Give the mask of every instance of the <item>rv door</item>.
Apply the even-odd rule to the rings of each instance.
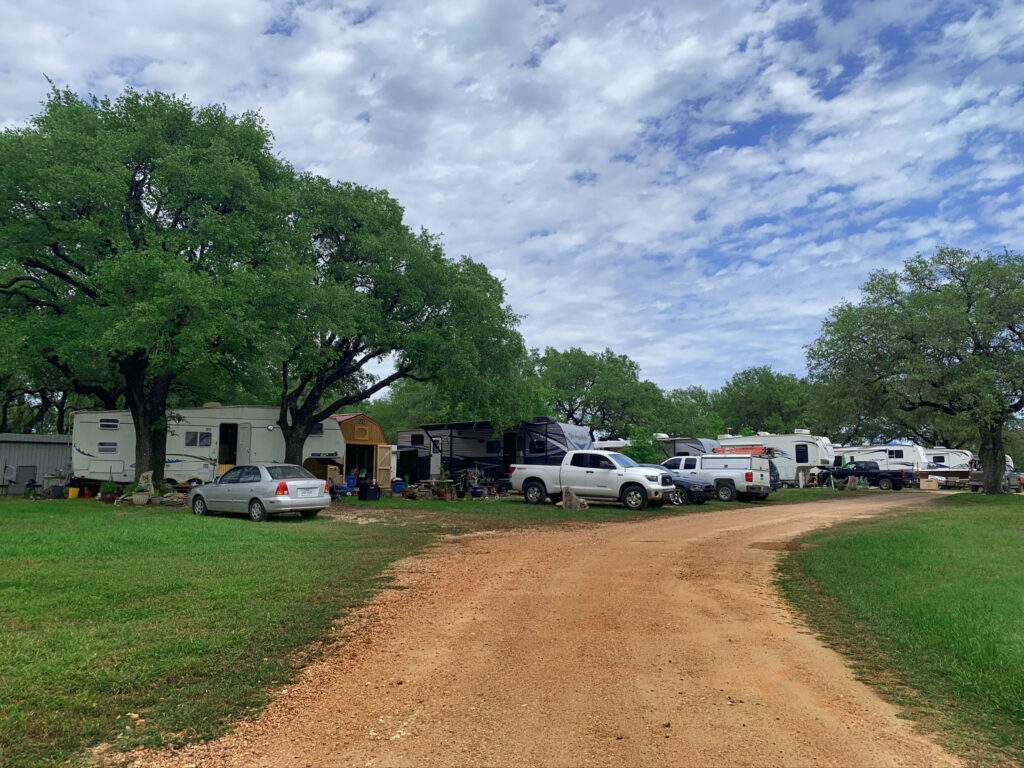
[[[251,425],[247,423],[240,423],[238,426],[237,451],[236,464],[248,464],[251,460]]]

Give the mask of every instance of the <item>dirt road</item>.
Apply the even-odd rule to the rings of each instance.
[[[910,498],[886,494],[872,499],[729,510],[569,530],[546,529],[461,539],[402,565],[398,582],[408,588],[382,594],[348,626],[349,640],[311,667],[258,718],[220,740],[178,753],[142,756],[139,764],[186,766],[949,766],[959,763],[913,729],[851,674],[841,658],[802,630],[771,587],[777,545],[810,528],[880,511]]]

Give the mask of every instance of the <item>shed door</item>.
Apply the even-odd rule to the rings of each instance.
[[[391,450],[389,445],[379,445],[375,447],[376,453],[376,470],[377,481],[379,485],[385,488],[390,487],[392,478],[391,475],[392,470],[391,463]]]

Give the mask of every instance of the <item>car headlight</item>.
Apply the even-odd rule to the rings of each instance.
[[[659,482],[659,476],[657,475],[645,475],[646,479],[650,482],[654,483]]]

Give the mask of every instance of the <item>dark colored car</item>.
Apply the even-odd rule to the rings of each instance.
[[[675,487],[681,503],[694,504],[702,504],[709,499],[715,498],[715,485],[703,483],[690,477],[685,477],[677,470],[668,469],[662,465],[650,464],[643,464],[639,466],[661,469],[661,471],[668,471],[672,476]]]
[[[877,487],[883,490],[900,490],[913,484],[916,478],[913,472],[901,470],[881,470],[876,461],[855,461],[842,466],[833,468],[831,472],[833,478],[840,483],[851,477],[864,478],[868,485]]]

